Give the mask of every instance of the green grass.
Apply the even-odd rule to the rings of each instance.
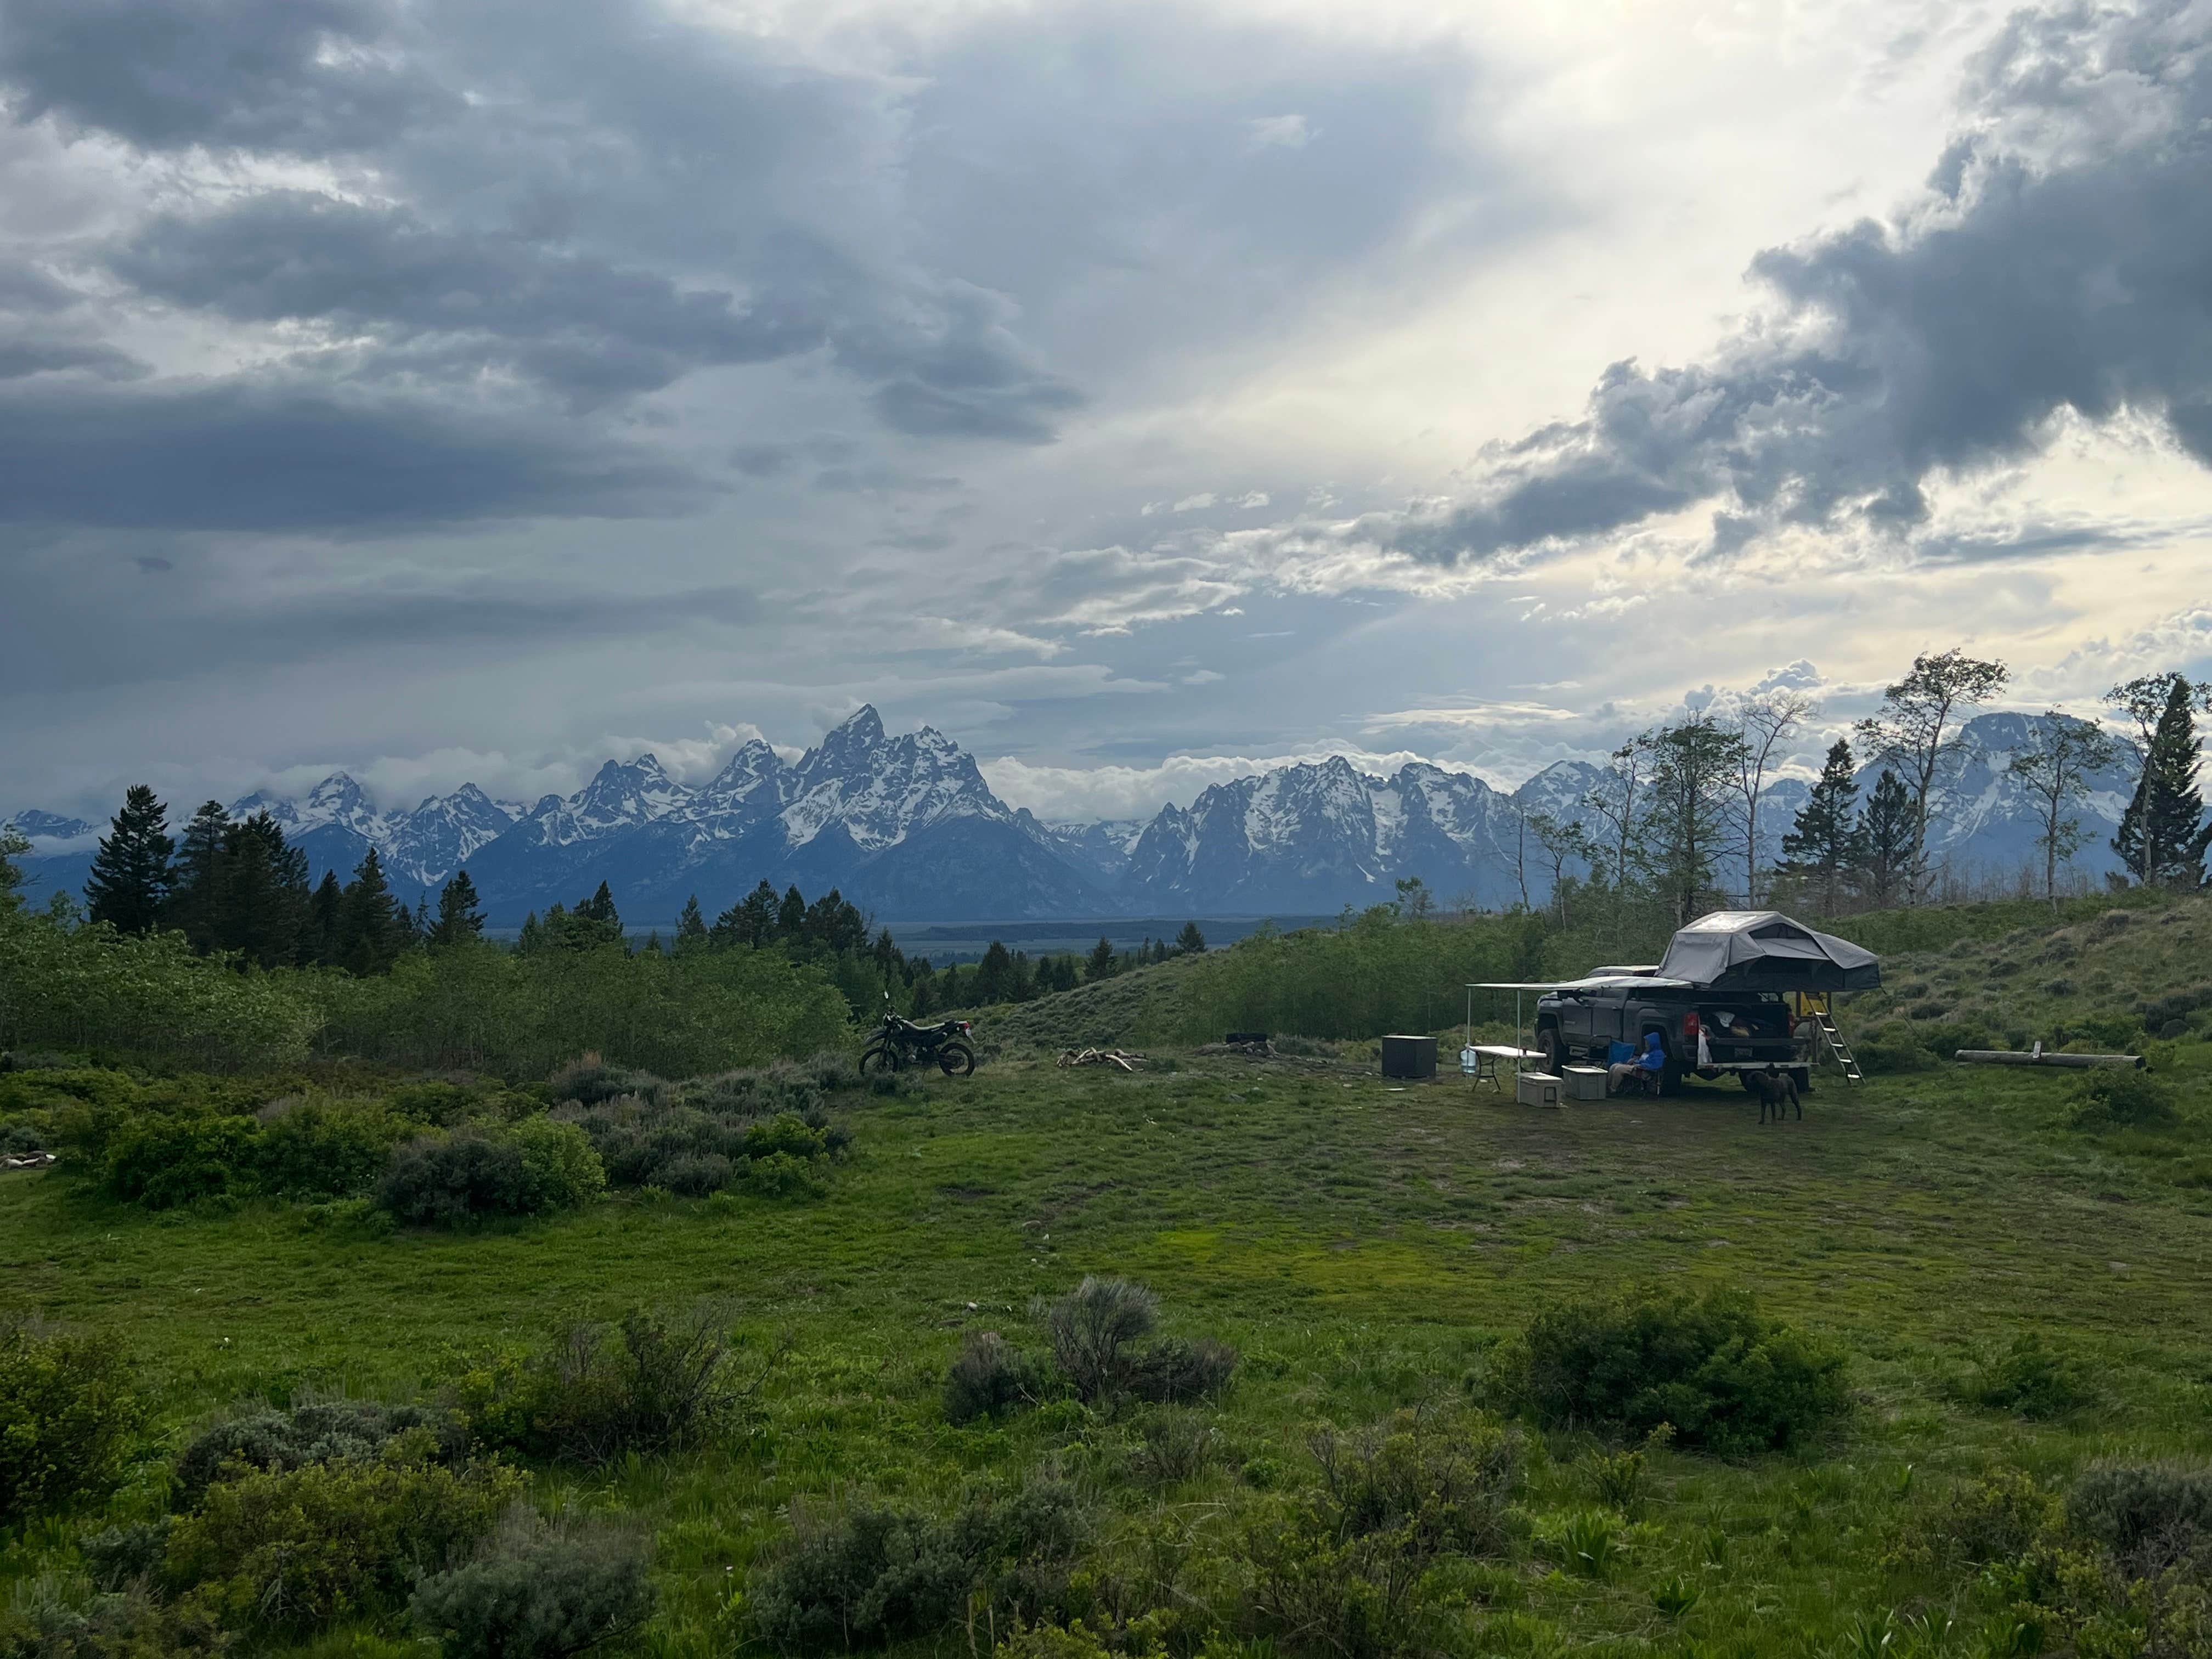
[[[1369,1422],[1404,1404],[1457,1395],[1491,1345],[1547,1299],[1642,1279],[1742,1284],[1770,1310],[1845,1345],[1859,1404],[1847,1426],[1800,1455],[1734,1462],[1657,1453],[1647,1504],[1603,1576],[1553,1569],[1540,1553],[1485,1582],[1464,1619],[1472,1651],[1613,1643],[1600,1651],[1674,1653],[1681,1638],[1820,1652],[1905,1593],[1877,1575],[1875,1547],[1918,1493],[1998,1461],[2055,1476],[2100,1455],[2212,1456],[2212,1190],[2177,1179],[2208,1151],[2202,1113],[2212,1053],[2191,1040],[2168,1056],[2185,1101],[2182,1126],[2149,1142],[2065,1129],[2067,1078],[1949,1067],[1845,1087],[1826,1073],[1801,1124],[1759,1128],[1751,1098],[1732,1087],[1540,1114],[1453,1080],[1398,1089],[1358,1071],[1194,1058],[1133,1075],[1010,1060],[900,1100],[844,1096],[859,1152],[816,1202],[709,1204],[614,1196],[580,1213],[462,1235],[333,1236],[286,1206],[161,1216],[97,1200],[61,1170],[0,1176],[0,1275],[13,1304],[127,1336],[160,1401],[164,1438],[114,1512],[154,1503],[161,1459],[196,1416],[236,1399],[327,1388],[401,1396],[435,1390],[471,1352],[532,1345],[567,1318],[727,1297],[757,1352],[787,1334],[793,1346],[726,1443],[704,1455],[633,1463],[594,1478],[541,1471],[538,1494],[637,1512],[655,1528],[667,1610],[644,1646],[666,1655],[731,1651],[720,1610],[799,1501],[868,1491],[928,1507],[1051,1461],[1081,1480],[1109,1517],[1099,1550],[1111,1557],[1163,1519],[1224,1551],[1257,1495],[1239,1468],[1306,1481],[1305,1424]],[[1024,1308],[1091,1271],[1141,1278],[1164,1297],[1171,1330],[1235,1342],[1246,1361],[1213,1419],[1219,1447],[1212,1470],[1164,1494],[1143,1478],[1136,1424],[1057,1407],[997,1426],[949,1427],[937,1400],[963,1330],[989,1328],[1035,1345]],[[1978,1360],[2026,1329],[2079,1361],[2100,1395],[2094,1410],[2031,1424],[1961,1404],[1960,1383]],[[1542,1531],[1595,1504],[1575,1437],[1555,1437],[1526,1498]],[[0,1562],[13,1581],[67,1561],[77,1521],[38,1524]],[[1698,1593],[1678,1617],[1657,1607],[1680,1579]]]

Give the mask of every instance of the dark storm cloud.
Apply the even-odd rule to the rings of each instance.
[[[136,569],[161,580],[137,592],[83,580],[84,560],[67,555],[26,563],[12,580],[21,603],[0,616],[0,657],[11,685],[64,692],[207,674],[224,675],[246,660],[265,671],[286,664],[328,664],[355,657],[391,662],[399,653],[520,655],[645,636],[666,640],[702,627],[738,630],[775,617],[751,590],[734,585],[646,593],[613,594],[522,574],[444,581],[420,573],[353,582],[332,570],[286,586],[240,592],[204,559],[183,553],[135,555]]]
[[[0,520],[32,524],[256,531],[380,529],[544,512],[623,517],[680,510],[696,501],[700,489],[684,472],[647,454],[526,415],[304,386],[238,381],[185,386],[33,386],[19,380],[0,387]]]
[[[103,380],[125,380],[142,378],[149,372],[145,364],[112,347],[94,342],[73,342],[58,338],[12,338],[0,336],[0,381],[35,374],[82,369]]]
[[[374,148],[401,125],[458,101],[422,77],[399,53],[401,9],[379,0],[11,0],[0,29],[0,77],[13,91],[18,119],[52,114],[71,126],[102,130],[149,150],[196,145],[315,155]]]
[[[781,295],[754,304],[726,291],[684,291],[665,276],[510,237],[435,230],[407,209],[364,206],[307,192],[282,191],[258,196],[210,216],[159,219],[109,258],[110,270],[150,298],[244,321],[320,321],[349,336],[370,331],[388,349],[431,344],[434,356],[457,374],[501,365],[585,401],[661,388],[696,367],[774,360],[822,343],[826,325]],[[412,368],[422,354],[409,352],[394,361]]]
[[[1363,520],[1358,536],[1425,562],[1480,561],[1545,541],[1614,531],[1704,500],[1723,503],[1715,540],[1725,550],[1771,524],[1908,529],[1927,516],[1922,484],[1939,471],[1966,471],[2037,452],[2051,417],[2066,409],[2098,422],[2127,411],[2158,419],[2189,453],[2212,465],[2212,71],[2203,15],[2172,0],[2133,15],[2081,10],[2015,21],[1981,64],[1978,84],[1991,135],[1953,146],[1931,181],[1936,196],[1904,225],[1868,223],[1759,257],[1752,273],[1779,299],[1784,314],[1703,365],[1648,372],[1628,362],[1607,369],[1580,420],[1545,428],[1491,454],[1488,488],[1447,509]],[[2053,149],[2045,130],[2055,124],[2076,137]]]
[[[17,123],[51,118],[65,134],[100,131],[142,153],[209,151],[228,159],[221,190],[166,190],[161,211],[69,253],[108,277],[102,314],[184,318],[244,331],[256,344],[233,355],[278,366],[187,384],[153,375],[126,394],[68,382],[129,376],[133,362],[114,344],[62,335],[0,351],[0,376],[20,380],[0,422],[31,441],[0,465],[27,486],[0,514],[87,523],[268,527],[685,508],[703,495],[677,459],[641,460],[617,421],[626,407],[702,370],[814,357],[850,380],[885,428],[904,435],[1045,444],[1082,394],[1035,360],[1002,297],[918,264],[896,197],[906,125],[887,82],[794,67],[758,40],[699,27],[645,1],[568,10],[474,0],[17,0],[0,22],[0,100]],[[326,160],[368,190],[267,185],[236,162]],[[0,309],[71,307],[68,289],[23,265]],[[500,388],[503,410],[487,423],[477,415],[487,384]],[[740,471],[775,466],[758,448],[740,452]]]

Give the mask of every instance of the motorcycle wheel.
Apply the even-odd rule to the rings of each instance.
[[[859,1059],[859,1070],[862,1076],[887,1073],[903,1069],[903,1058],[895,1050],[881,1045],[866,1049]]]
[[[937,1057],[939,1067],[946,1076],[963,1076],[972,1074],[976,1061],[973,1050],[964,1044],[953,1042],[941,1048]]]

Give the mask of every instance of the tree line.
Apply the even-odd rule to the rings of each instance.
[[[1515,854],[1527,908],[1529,861],[1551,873],[1554,920],[1593,905],[1619,916],[1639,903],[1663,910],[1677,927],[1715,907],[1785,902],[1826,915],[1929,902],[1941,876],[1931,832],[1960,807],[1954,791],[1966,719],[2009,683],[2008,667],[1954,649],[1917,656],[1907,675],[1885,688],[1879,708],[1832,745],[1808,799],[1778,838],[1760,817],[1781,757],[1814,710],[1811,697],[1787,688],[1752,696],[1729,720],[1700,709],[1681,721],[1644,732],[1614,752],[1606,777],[1582,799],[1578,817],[1527,813]],[[2212,830],[2197,782],[2200,762],[2196,714],[2212,711],[2212,685],[2166,672],[2115,684],[2105,700],[2116,719],[2135,728],[2135,742],[2118,740],[2098,724],[2050,709],[2006,769],[2035,811],[2038,874],[2045,899],[2057,902],[2062,871],[2091,841],[2079,812],[2098,776],[2133,762],[2135,789],[2111,843],[2130,884],[2174,889],[2202,887]],[[1869,788],[1857,781],[1865,764],[1879,769]]]

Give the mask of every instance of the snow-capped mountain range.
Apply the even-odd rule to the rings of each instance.
[[[1556,762],[1508,795],[1472,775],[1417,762],[1387,777],[1361,772],[1344,757],[1285,767],[1208,787],[1188,807],[1170,805],[1148,821],[1047,822],[996,797],[969,754],[933,728],[893,737],[866,707],[792,763],[757,739],[744,744],[712,781],[695,788],[672,779],[651,754],[605,764],[580,792],[525,805],[498,801],[471,783],[405,811],[380,811],[350,776],[335,773],[298,801],[257,792],[231,806],[234,817],[265,810],[307,854],[313,872],[349,873],[373,846],[404,897],[434,889],[465,864],[494,923],[511,924],[556,901],[573,903],[605,880],[633,921],[665,921],[695,893],[710,916],[764,879],[814,895],[832,886],[888,921],[913,921],[1144,914],[1313,914],[1392,897],[1398,878],[1417,874],[1437,896],[1496,907],[1546,893],[1549,878],[1523,815],[1584,820],[1584,798],[1606,774],[1586,761]],[[2033,805],[2006,763],[2042,718],[1997,713],[1967,723],[1936,850],[1954,860],[2009,869],[2033,854]],[[12,821],[33,843],[26,874],[44,885],[76,888],[100,828],[47,812],[23,811]],[[2078,814],[2092,837],[2078,862],[2095,872],[2112,866],[2107,842],[2131,787],[2126,765],[2100,779]],[[1761,841],[1778,844],[1808,791],[1802,778],[1784,777],[1763,797]],[[173,832],[190,812],[173,805]]]

